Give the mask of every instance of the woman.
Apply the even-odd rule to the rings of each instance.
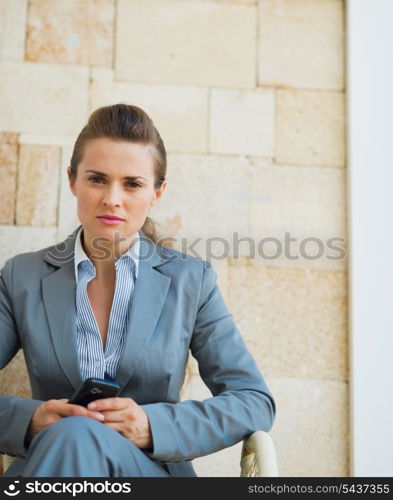
[[[119,104],[96,109],[77,138],[68,171],[70,187],[76,198],[81,226],[60,245],[18,255],[8,260],[1,271],[0,290],[0,369],[7,365],[19,349],[23,348],[32,389],[32,400],[0,395],[0,451],[18,457],[7,471],[6,476],[196,476],[190,460],[235,444],[254,431],[271,429],[275,414],[275,402],[226,307],[216,283],[216,274],[208,262],[160,245],[148,212],[162,197],[166,188],[166,153],[162,139],[147,114],[137,106]],[[87,407],[66,403],[76,389],[89,376],[116,380],[122,388],[119,396],[95,401]],[[200,374],[213,396],[203,401],[179,401],[179,393],[184,379],[189,350],[197,360]]]

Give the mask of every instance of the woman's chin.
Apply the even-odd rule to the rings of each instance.
[[[93,239],[101,238],[106,240],[113,241],[117,238],[117,240],[122,236],[122,232],[118,228],[114,227],[100,227],[95,224],[93,228],[91,224],[83,224],[84,232],[85,235],[89,235],[89,237]]]
[[[123,223],[116,226],[105,225],[99,222],[95,224],[93,228],[89,223],[83,226],[86,232],[93,238],[101,238],[106,239],[112,242],[119,242],[123,239],[128,239],[138,231],[131,228],[125,227]]]

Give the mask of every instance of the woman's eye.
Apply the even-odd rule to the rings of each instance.
[[[98,176],[92,176],[88,178],[88,180],[94,183],[98,183],[104,179]]]
[[[91,182],[96,183],[100,183],[104,182],[104,178],[103,178],[99,176],[91,176],[87,179]],[[130,181],[126,183],[126,186],[132,188],[140,188],[142,187],[139,183],[132,181]]]

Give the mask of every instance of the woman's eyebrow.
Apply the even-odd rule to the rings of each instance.
[[[149,180],[141,176],[125,176],[124,179],[129,180],[143,179],[147,181]],[[94,170],[85,170],[85,173],[91,172],[92,173],[106,177],[107,177],[107,174]]]

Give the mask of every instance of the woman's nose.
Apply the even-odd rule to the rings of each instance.
[[[121,204],[122,196],[121,189],[113,185],[114,186],[109,186],[107,190],[105,192],[103,200],[103,204],[109,207],[118,206],[122,205]]]

